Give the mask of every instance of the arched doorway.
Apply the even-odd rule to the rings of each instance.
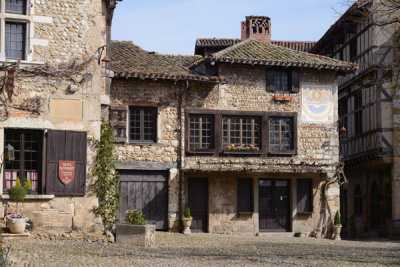
[[[370,192],[370,212],[369,216],[370,222],[370,227],[373,229],[378,229],[380,225],[381,210],[380,209],[380,201],[378,183],[374,182],[371,187]]]

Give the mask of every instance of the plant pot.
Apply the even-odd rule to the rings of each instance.
[[[341,240],[340,235],[342,226],[340,225],[333,225],[333,239],[336,240]]]
[[[184,229],[183,233],[186,234],[191,234],[190,225],[191,227],[192,222],[192,218],[182,218],[183,225]]]
[[[292,100],[292,96],[284,96],[284,100],[287,101],[291,101]]]
[[[20,234],[24,233],[26,224],[26,219],[28,218],[11,218],[10,216],[8,217],[7,218],[7,226],[11,233],[16,234]]]
[[[275,101],[283,101],[285,97],[280,95],[275,95],[274,98]]]
[[[33,193],[32,192],[32,189],[26,189],[26,193],[29,194]]]

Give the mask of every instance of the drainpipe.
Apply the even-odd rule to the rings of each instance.
[[[189,83],[187,79],[184,86],[186,87],[184,89],[180,91],[179,98],[179,151],[178,167],[179,173],[179,219],[182,217],[183,213],[182,207],[183,205],[183,168],[183,160],[184,156],[183,147],[183,106],[182,108],[183,96],[184,92],[188,89]],[[181,223],[181,220],[178,221]]]

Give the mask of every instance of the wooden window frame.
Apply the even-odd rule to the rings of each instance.
[[[38,181],[37,191],[33,191],[34,194],[42,194],[42,180],[43,168],[42,164],[44,151],[43,148],[43,143],[44,131],[42,130],[27,129],[9,128],[5,128],[4,139],[4,148],[6,145],[6,136],[7,132],[10,133],[14,132],[20,134],[20,146],[19,153],[20,153],[19,175],[20,181],[23,187],[24,186],[26,179],[24,171],[26,171],[25,166],[25,146],[24,148],[25,140],[25,135],[29,133],[40,133],[40,140],[38,140],[38,151],[37,149],[38,157],[37,162],[38,168],[37,172],[38,178],[37,183]],[[5,189],[5,180],[6,170],[15,170],[13,169],[6,169],[6,165],[4,163],[3,176],[3,192],[9,191]]]
[[[273,67],[275,68],[270,68],[266,69],[266,90],[270,92],[273,92],[279,94],[284,94],[297,93],[299,92],[300,82],[300,70],[295,68],[283,68]],[[286,73],[287,75],[287,90],[283,90],[275,88],[275,81],[276,73]]]
[[[224,118],[228,118],[228,120],[231,118],[240,118],[241,120],[244,118],[258,119],[259,126],[258,133],[256,133],[254,128],[254,133],[252,133],[254,140],[257,136],[259,142],[258,146],[259,150],[253,152],[257,152],[262,150],[262,118],[261,116],[245,115],[240,115],[242,114],[236,115],[230,115],[222,114],[222,138],[221,142],[224,147],[223,141],[224,137],[223,129],[224,125],[224,121],[223,123]],[[240,132],[240,137],[238,138],[242,139],[239,143],[238,145],[244,144],[243,140],[243,129],[241,129]],[[246,151],[239,151],[235,152],[231,152],[236,154],[239,153],[249,153]],[[228,140],[227,145],[228,146],[233,143],[231,140]],[[229,133],[228,134],[228,139],[230,139],[231,134]],[[224,152],[229,154],[229,152],[225,151],[225,148],[223,147]],[[244,123],[240,122],[240,128],[242,128],[242,124]],[[227,129],[228,132],[229,132],[233,129]]]
[[[129,106],[128,121],[129,121],[128,125],[128,135],[129,143],[134,144],[147,145],[156,144],[158,140],[158,133],[157,135],[158,127],[158,107],[152,106],[148,106],[136,105],[134,106]],[[145,140],[144,138],[143,121],[144,118],[141,114],[140,123],[140,138],[141,139],[137,140],[131,138],[132,131],[131,133],[132,121],[131,117],[134,109],[139,109],[141,113],[145,111],[146,109],[148,110],[152,109],[154,112],[154,136],[153,140]]]
[[[270,157],[289,156],[293,156],[297,154],[297,112],[268,112],[246,111],[215,110],[203,109],[185,109],[185,129],[184,133],[185,143],[185,151],[188,156],[191,156],[205,154],[212,155],[215,157],[231,155],[233,153],[240,156],[255,156]],[[223,116],[235,116],[260,117],[260,149],[254,153],[250,153],[245,151],[241,153],[239,152],[224,153],[223,142],[223,133],[222,120]],[[191,114],[196,115],[214,115],[214,149],[209,151],[190,151],[189,146],[189,117]],[[269,117],[293,117],[293,150],[287,151],[275,152],[271,153],[269,150]]]
[[[109,115],[109,120],[110,124],[113,128],[115,130],[119,129],[125,132],[125,137],[119,137],[114,134],[115,142],[125,143],[128,138],[126,135],[127,129],[128,112],[126,106],[110,106]],[[120,117],[125,117],[125,121],[120,120]],[[114,117],[114,113],[118,114],[117,118]]]
[[[312,179],[308,178],[298,178],[296,182],[297,184],[297,213],[300,214],[309,214],[313,213],[313,183]],[[303,210],[300,210],[299,207],[299,202],[302,200],[300,199],[299,198],[300,194],[299,193],[299,188],[300,188],[299,184],[306,181],[309,185],[308,192],[306,192],[309,198],[309,202]]]
[[[187,113],[185,117],[185,122],[186,120],[185,126],[187,130],[184,132],[188,134],[185,137],[185,146],[187,149],[187,153],[196,154],[214,154],[216,150],[216,128],[215,126],[216,118],[215,114],[211,113],[195,113],[191,112],[193,113]],[[212,138],[211,144],[212,142],[212,148],[208,149],[191,150],[190,145],[190,118],[193,116],[207,116],[211,117],[213,121],[211,125],[212,127]]]
[[[240,214],[252,214],[254,211],[254,200],[253,202],[254,196],[254,186],[253,179],[251,178],[237,178],[237,213]],[[248,196],[250,199],[250,203],[251,205],[250,210],[240,210],[239,207],[239,202],[241,198],[240,195],[240,191],[242,188],[240,185],[241,180],[243,183],[244,181],[249,182],[250,182],[251,186],[251,191],[250,196]]]
[[[297,153],[297,113],[287,112],[289,113],[284,113],[270,112],[272,113],[268,113],[267,118],[266,127],[267,137],[266,148],[268,155],[278,155],[276,156],[282,155],[280,156],[289,155],[296,155]],[[273,150],[270,149],[270,118],[272,117],[291,118],[292,120],[292,135],[293,148],[290,150],[281,150],[277,151]]]

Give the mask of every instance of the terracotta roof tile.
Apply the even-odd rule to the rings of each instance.
[[[226,48],[241,42],[241,39],[237,39],[215,38],[198,38],[196,41],[196,48],[217,47],[222,47]],[[316,43],[317,42],[311,41],[290,41],[272,40],[271,43],[277,45],[295,50],[306,52],[308,52]]]
[[[112,41],[111,46],[111,70],[115,72],[115,77],[126,77],[158,79],[179,80],[187,80],[185,79],[204,81],[220,81],[223,79],[219,77],[211,77],[190,71],[188,66],[202,57],[198,56],[166,55],[146,51],[128,41]]]
[[[267,44],[251,40],[246,40],[216,53],[210,55],[192,64],[193,67],[210,61],[243,64],[274,66],[287,66],[311,68],[336,70],[338,71],[351,72],[357,70],[357,65],[322,56],[294,50],[271,44]]]

